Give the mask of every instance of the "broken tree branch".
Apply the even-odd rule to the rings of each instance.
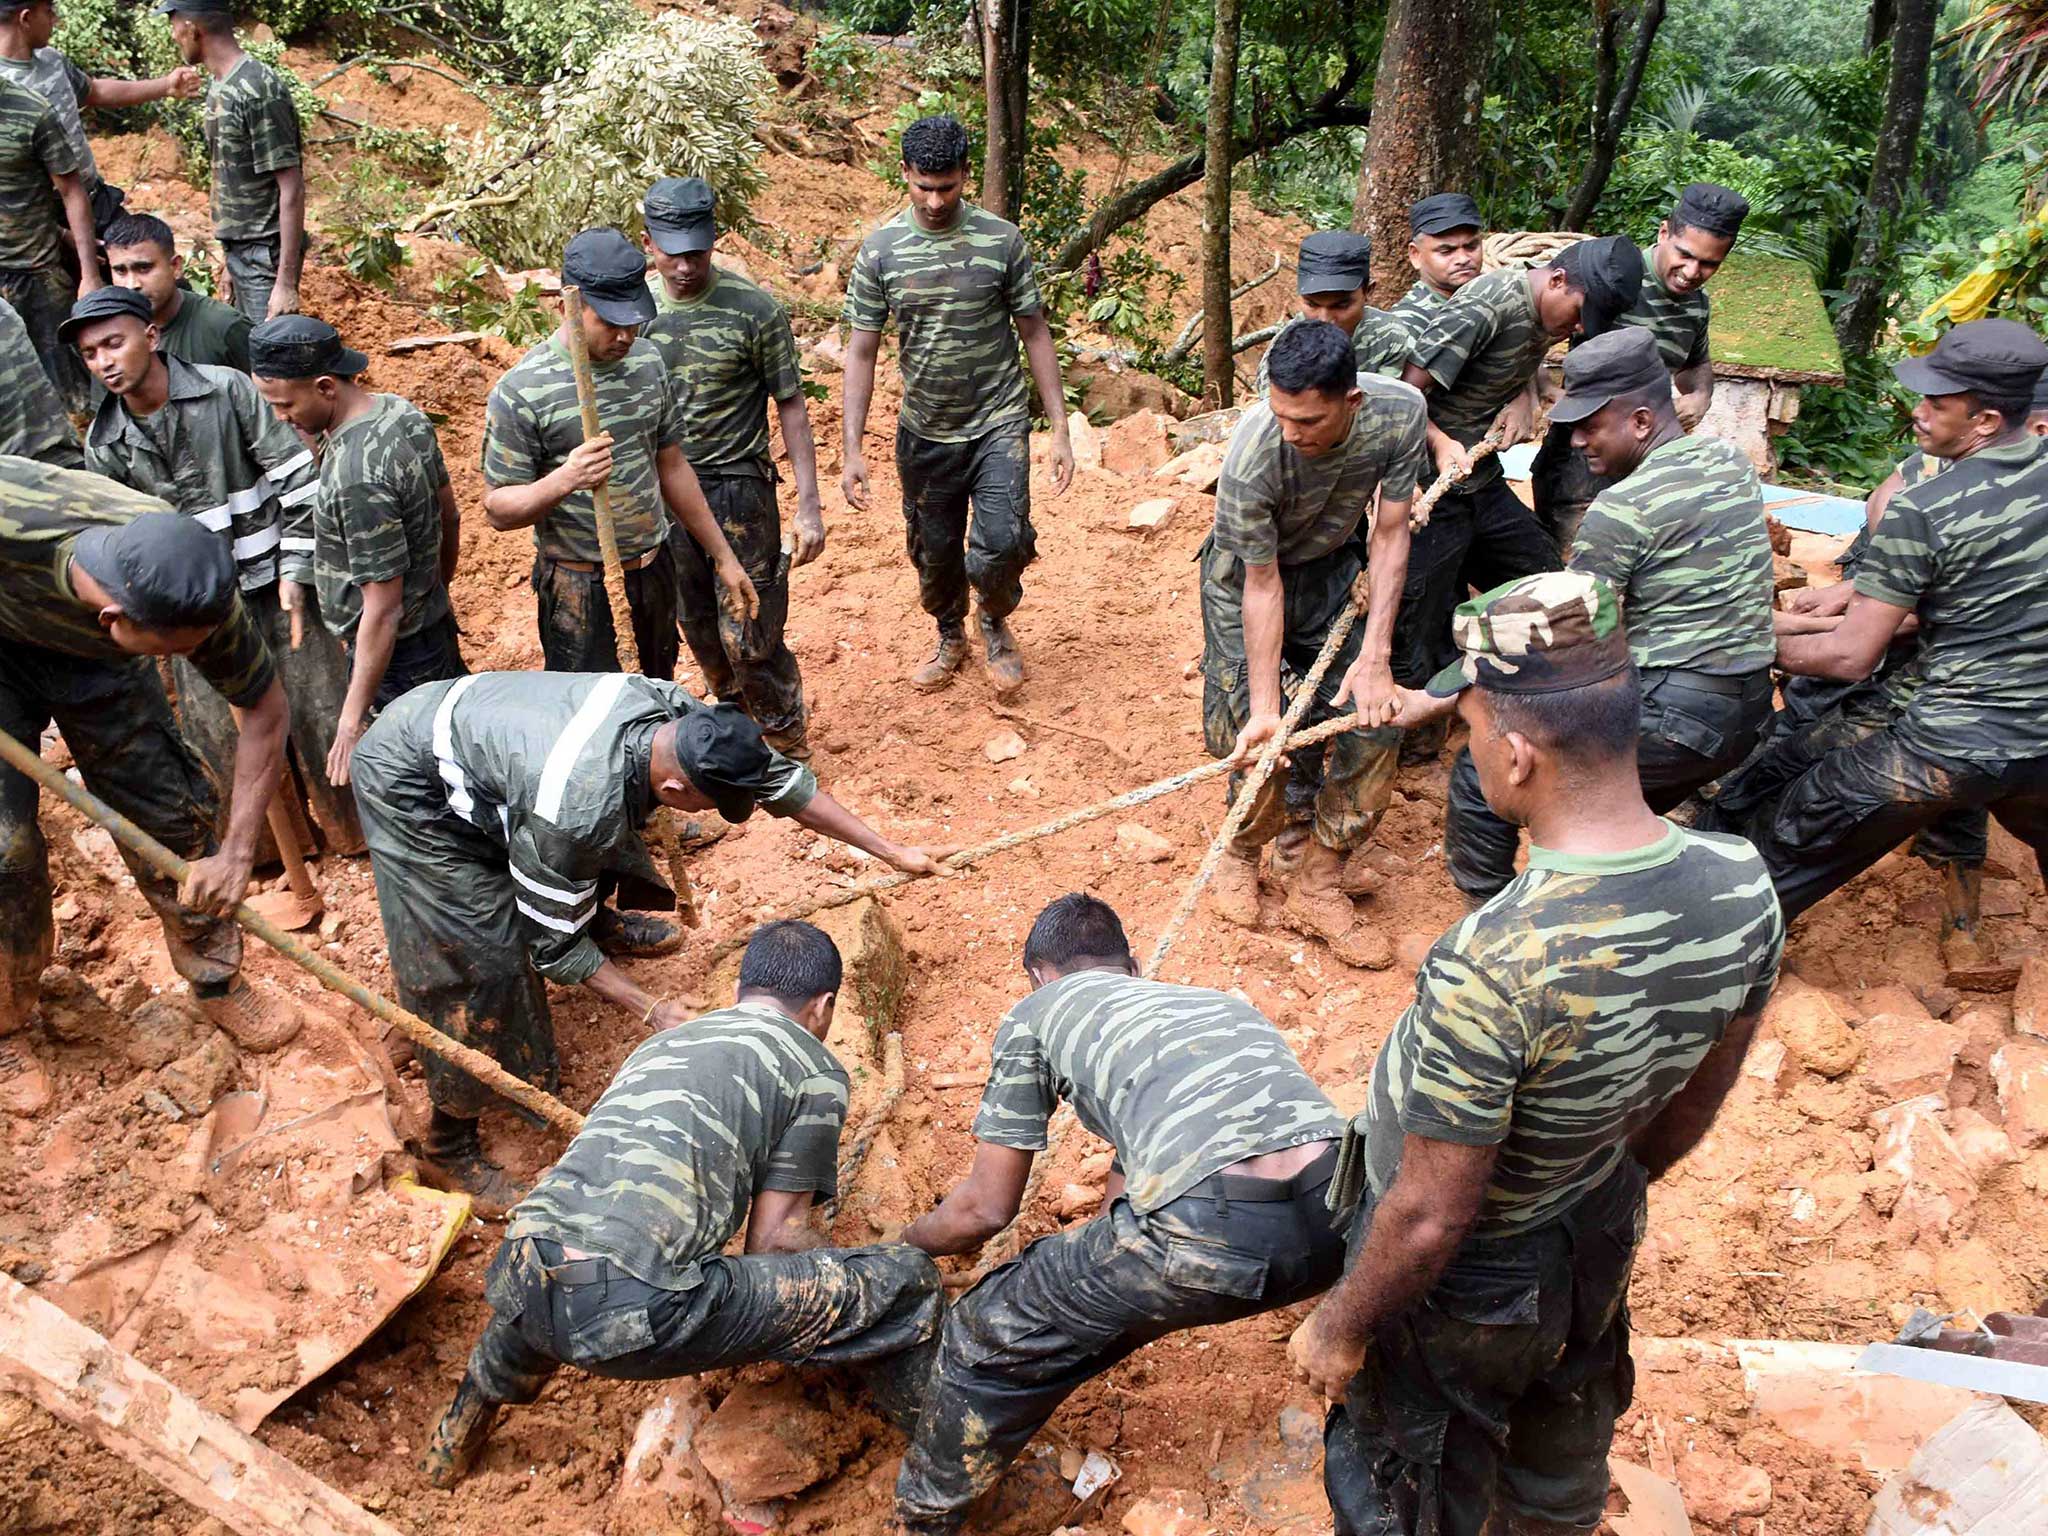
[[[1183,361],[1189,356],[1204,330],[1205,313],[1199,311],[1188,320],[1162,358],[1162,364],[1174,365]],[[1231,290],[1230,300],[1233,304],[1238,300],[1274,278],[1282,270],[1283,262],[1281,254],[1276,250],[1271,268]],[[1232,352],[1241,349],[1233,339]]]

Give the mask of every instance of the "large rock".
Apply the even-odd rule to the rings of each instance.
[[[1126,1509],[1120,1521],[1121,1530],[1128,1536],[1213,1536],[1214,1528],[1208,1521],[1206,1504],[1200,1495],[1182,1490],[1162,1489],[1143,1497]]]
[[[1946,1096],[1955,1065],[1969,1034],[1961,1028],[1925,1017],[1911,1018],[1896,1014],[1879,1014],[1867,1020],[1860,1033],[1866,1047],[1863,1069],[1865,1080],[1891,1103],[1929,1094]]]
[[[2007,1132],[1974,1109],[1966,1107],[1951,1111],[1950,1135],[1966,1166],[1974,1178],[1982,1180],[1998,1169],[2021,1160],[2021,1155]]]
[[[1198,444],[1159,465],[1154,478],[1176,481],[1198,492],[1211,493],[1218,486],[1228,446],[1220,442]]]
[[[1103,468],[1103,434],[1092,424],[1084,413],[1078,410],[1070,413],[1068,420],[1069,437],[1072,448],[1076,472]]]
[[[1132,478],[1149,476],[1173,456],[1168,437],[1171,418],[1159,411],[1142,410],[1114,422],[1104,434],[1101,447],[1101,465],[1113,473]]]
[[[1067,369],[1067,382],[1079,389],[1081,408],[1094,420],[1115,420],[1143,410],[1175,418],[1184,417],[1193,406],[1190,397],[1164,378],[1131,369],[1093,362],[1076,362]]]
[[[1990,1065],[2004,1127],[2016,1147],[2026,1152],[2048,1141],[2048,1044],[2017,1039],[2006,1042],[1991,1058]]]
[[[695,1434],[695,1451],[704,1468],[716,1479],[725,1500],[751,1503],[790,1496],[813,1486],[837,1472],[861,1442],[862,1432],[847,1414],[836,1413],[806,1397],[794,1377],[767,1384],[744,1382],[733,1390]]]
[[[1838,1077],[1854,1066],[1863,1053],[1863,1043],[1840,1008],[1830,995],[1795,979],[1782,982],[1766,1010],[1764,1023],[1799,1065],[1824,1077]]]
[[[1736,1518],[1763,1516],[1772,1502],[1772,1486],[1769,1474],[1760,1468],[1703,1451],[1695,1451],[1682,1456],[1677,1463],[1678,1480],[1689,1516],[1715,1528],[1731,1526]]]
[[[1872,1156],[1875,1171],[1897,1176],[1901,1188],[1890,1215],[1894,1239],[1910,1243],[1925,1238],[1946,1238],[1957,1228],[1976,1197],[1977,1185],[1963,1154],[1940,1120],[1944,1100],[1928,1095],[1894,1107],[1877,1117],[1883,1127]]]
[[[2048,1038],[2048,959],[2040,955],[2028,955],[2023,960],[2012,1003],[2012,1025],[2017,1031],[2035,1037]]]

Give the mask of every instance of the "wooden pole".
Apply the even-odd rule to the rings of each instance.
[[[241,1536],[403,1536],[397,1529],[201,1405],[153,1370],[12,1279],[0,1275],[0,1385],[25,1395],[61,1420],[85,1430],[104,1447]]]
[[[416,1015],[372,991],[316,951],[304,945],[245,903],[233,912],[237,923],[319,980],[325,986],[398,1029],[416,1044],[479,1080],[495,1092],[573,1135],[583,1127],[584,1117],[559,1100],[509,1073],[490,1057],[447,1036]],[[9,734],[0,729],[0,758],[69,804],[164,875],[182,883],[190,867],[186,860],[166,849],[145,831],[77,784]]]

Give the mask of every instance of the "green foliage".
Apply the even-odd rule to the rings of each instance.
[[[919,8],[914,0],[832,0],[828,12],[854,32],[899,36],[912,29]]]
[[[1910,446],[1910,411],[1892,391],[1888,366],[1869,355],[1846,358],[1848,382],[1843,386],[1806,387],[1801,393],[1799,416],[1774,443],[1787,479],[1819,481],[1863,491],[1879,485]]]
[[[869,169],[897,189],[904,189],[901,147],[904,132],[912,123],[924,117],[949,113],[959,119],[968,132],[968,173],[970,187],[978,184],[985,146],[986,100],[978,84],[954,85],[946,89],[922,89],[912,101],[897,105],[885,137],[885,151],[869,163]]]
[[[1975,5],[1950,38],[1973,76],[1975,106],[1985,113],[2004,111],[2019,113],[2048,105],[2048,0],[1989,0]]]
[[[507,297],[499,297],[492,285],[494,273],[489,261],[479,256],[462,271],[443,274],[434,281],[434,302],[430,311],[435,320],[453,330],[475,330],[503,337],[514,345],[530,345],[555,328],[555,315],[542,301],[538,284],[526,283]]]
[[[1982,302],[1981,314],[2012,319],[2041,330],[2048,329],[2048,213],[2022,219],[1968,247],[1950,241],[1938,245],[1924,257],[1925,271],[1943,293],[1967,280],[1963,319],[1980,317],[1973,300]],[[1952,321],[1946,310],[1938,314],[1917,316],[1899,327],[1902,341],[1917,350],[1931,346]]]
[[[388,289],[394,285],[396,275],[410,258],[388,226],[351,226],[330,221],[328,234],[337,246],[343,267],[357,279]]]
[[[729,227],[741,224],[762,181],[754,123],[772,88],[753,33],[735,20],[708,22],[671,13],[605,47],[582,76],[564,76],[545,89],[533,114],[515,116],[459,153],[454,185],[476,189],[477,200],[456,215],[457,229],[478,249],[509,268],[554,265],[568,239],[582,229],[609,224],[635,234],[640,228],[639,201],[649,183],[663,176],[704,176],[718,192],[720,221]]]
[[[873,83],[877,62],[875,50],[861,40],[855,32],[841,26],[827,26],[820,31],[807,52],[806,59],[808,66],[831,92],[849,100],[864,94]]]

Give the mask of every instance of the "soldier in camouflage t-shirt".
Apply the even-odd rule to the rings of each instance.
[[[1146,1343],[1175,1331],[1256,1315],[1313,1295],[1331,1281],[1341,1260],[1341,1237],[1322,1198],[1342,1122],[1275,1027],[1253,1007],[1221,992],[1141,979],[1117,914],[1095,897],[1074,893],[1052,902],[1037,918],[1022,955],[1034,991],[1011,1009],[995,1036],[988,1082],[973,1127],[978,1146],[972,1170],[939,1207],[904,1230],[904,1240],[938,1256],[975,1250],[1016,1214],[1034,1157],[1048,1146],[1047,1122],[1064,1099],[1083,1126],[1114,1149],[1103,1210],[1089,1222],[1036,1242],[955,1304],[946,1319],[924,1413],[896,1483],[896,1514],[908,1533],[949,1533],[1069,1393]]]
[[[17,311],[45,373],[70,412],[83,412],[91,403],[90,383],[74,352],[57,334],[73,298],[100,285],[97,262],[87,264],[75,280],[66,266],[66,246],[89,251],[96,249],[90,201],[83,177],[85,167],[52,106],[37,90],[0,76],[0,296]]]
[[[1358,372],[1400,379],[1413,339],[1405,322],[1368,304],[1371,242],[1364,236],[1342,231],[1325,231],[1308,236],[1301,244],[1297,264],[1297,286],[1302,314],[1281,326],[1282,333],[1301,319],[1321,319],[1336,325],[1351,337]],[[1254,388],[1263,393],[1270,379],[1263,357]]]
[[[493,1314],[422,1460],[435,1486],[451,1487],[468,1471],[502,1403],[530,1403],[564,1362],[602,1377],[655,1380],[770,1360],[852,1368],[867,1378],[881,1409],[906,1425],[915,1418],[944,1300],[938,1272],[929,1257],[902,1242],[834,1249],[809,1221],[810,1208],[838,1198],[836,1152],[848,1102],[847,1073],[824,1043],[842,979],[840,955],[829,937],[809,924],[782,922],[756,929],[741,961],[736,1004],[662,1030],[632,1052],[560,1159],[514,1210],[485,1282]],[[743,1255],[720,1252],[745,1223]]]
[[[1289,1343],[1297,1376],[1339,1403],[1325,1427],[1325,1482],[1339,1531],[1399,1530],[1419,1488],[1442,1536],[1479,1536],[1517,1517],[1546,1529],[1593,1529],[1605,1505],[1612,1428],[1630,1399],[1627,1284],[1646,1217],[1645,1188],[1697,1145],[1733,1083],[1780,965],[1784,927],[1762,860],[1740,839],[1688,832],[1654,815],[1638,788],[1638,683],[1613,592],[1600,578],[1569,570],[1515,581],[1461,606],[1455,624],[1462,657],[1401,708],[1404,724],[1454,707],[1471,729],[1486,798],[1535,839],[1528,870],[1437,941],[1372,1069],[1368,1106],[1347,1131],[1330,1200],[1339,1209],[1357,1204],[1347,1273]]]
[[[642,205],[654,270],[647,279],[659,313],[644,333],[668,365],[684,414],[684,452],[713,513],[759,595],[760,615],[740,625],[717,603],[714,573],[702,549],[679,528],[673,532],[683,633],[713,695],[740,703],[775,748],[799,760],[809,758],[802,678],[785,636],[790,570],[816,558],[824,546],[815,450],[791,326],[782,304],[746,278],[713,265],[714,195],[702,178],[667,178],[651,186]],[[771,401],[777,414],[797,494],[795,527],[784,546],[767,421]]]
[[[1678,396],[1676,408],[1683,429],[1690,432],[1699,424],[1711,402],[1714,381],[1709,349],[1710,301],[1705,289],[1732,249],[1750,204],[1738,194],[1717,184],[1701,182],[1684,187],[1669,216],[1660,223],[1653,247],[1643,253],[1644,269],[1639,298],[1616,323],[1646,329],[1654,338]],[[1595,474],[1572,444],[1568,425],[1553,421],[1531,471],[1537,515],[1552,533],[1562,554],[1570,551],[1577,522],[1595,496],[1613,482],[1609,476]]]
[[[41,365],[17,311],[0,298],[0,454],[33,458],[62,468],[84,469],[83,449],[55,389]]]
[[[939,627],[937,651],[910,677],[924,691],[946,686],[966,657],[965,625],[971,588],[976,599],[989,679],[999,696],[1021,688],[1025,668],[1006,620],[1022,598],[1022,572],[1036,556],[1029,483],[1029,404],[1016,350],[1021,339],[1051,431],[1053,494],[1064,494],[1074,465],[1057,359],[1024,238],[1015,226],[962,200],[967,170],[967,133],[955,118],[918,119],[903,135],[903,169],[910,205],[862,242],[848,282],[844,318],[851,332],[846,364],[842,488],[850,505],[865,510],[869,490],[863,444],[882,330],[895,318],[903,393],[895,446],[909,550],[918,573],[921,605]]]
[[[1626,616],[1630,650],[1641,677],[1643,709],[1637,756],[1641,789],[1654,812],[1673,810],[1699,788],[1744,762],[1769,718],[1772,692],[1774,570],[1759,479],[1743,452],[1721,439],[1685,435],[1672,402],[1668,374],[1654,338],[1641,327],[1621,326],[1570,352],[1564,368],[1565,393],[1552,408],[1552,422],[1573,434],[1581,452],[1608,483],[1592,503],[1570,554],[1569,569],[1599,577],[1615,590]],[[1451,777],[1444,837],[1445,866],[1467,897],[1484,900],[1512,880],[1519,831],[1486,807],[1470,750],[1460,752]]]
[[[1391,695],[1393,638],[1409,543],[1408,508],[1425,461],[1423,400],[1405,383],[1357,373],[1349,341],[1332,322],[1303,321],[1276,340],[1270,352],[1270,397],[1249,407],[1233,433],[1219,481],[1214,532],[1201,551],[1205,743],[1214,757],[1253,754],[1277,729],[1283,709],[1282,672],[1305,677],[1348,605],[1360,571],[1358,530],[1367,528],[1369,606],[1327,669],[1302,724],[1313,725],[1343,712],[1345,699],[1366,707]],[[1344,733],[1324,745],[1290,752],[1290,766],[1270,777],[1214,879],[1218,911],[1243,927],[1259,925],[1259,853],[1293,821],[1313,820],[1284,910],[1289,925],[1327,940],[1347,962],[1380,968],[1392,961],[1391,947],[1375,926],[1357,924],[1346,887],[1359,882],[1346,857],[1364,847],[1392,795],[1399,733],[1374,729]]]
[[[1452,296],[1483,272],[1485,235],[1483,217],[1475,200],[1466,194],[1440,193],[1424,197],[1411,206],[1409,217],[1411,233],[1407,256],[1418,278],[1389,313],[1413,335],[1419,334]]]
[[[2048,675],[2048,600],[2037,573],[2048,540],[2048,441],[2025,431],[2031,396],[2048,362],[2048,344],[2018,322],[1985,319],[1951,328],[1929,356],[1894,365],[1901,382],[1924,395],[1913,416],[1921,452],[1948,461],[1942,472],[1893,494],[1854,573],[1854,592],[1839,622],[1815,632],[1787,624],[1779,638],[1778,665],[1798,675],[1851,679],[1870,675],[1909,616],[1919,616],[1921,648],[1909,664],[1890,672],[1874,699],[1859,695],[1802,733],[1774,742],[1768,758],[1785,789],[1753,811],[1743,828],[1766,858],[1788,912],[1802,912],[1916,832],[1954,811],[1984,808],[2042,857],[2048,856],[2048,711],[2043,708],[2040,679]]]
[[[348,782],[350,756],[373,712],[419,684],[465,676],[448,591],[459,549],[459,511],[433,425],[418,408],[397,395],[371,393],[358,383],[368,357],[344,346],[333,326],[307,316],[282,316],[255,329],[250,338],[255,386],[280,421],[320,444],[318,493],[286,521],[284,549],[310,560],[318,614],[350,654],[351,671],[326,769],[333,783]],[[304,583],[294,582],[291,605],[304,603]]]

